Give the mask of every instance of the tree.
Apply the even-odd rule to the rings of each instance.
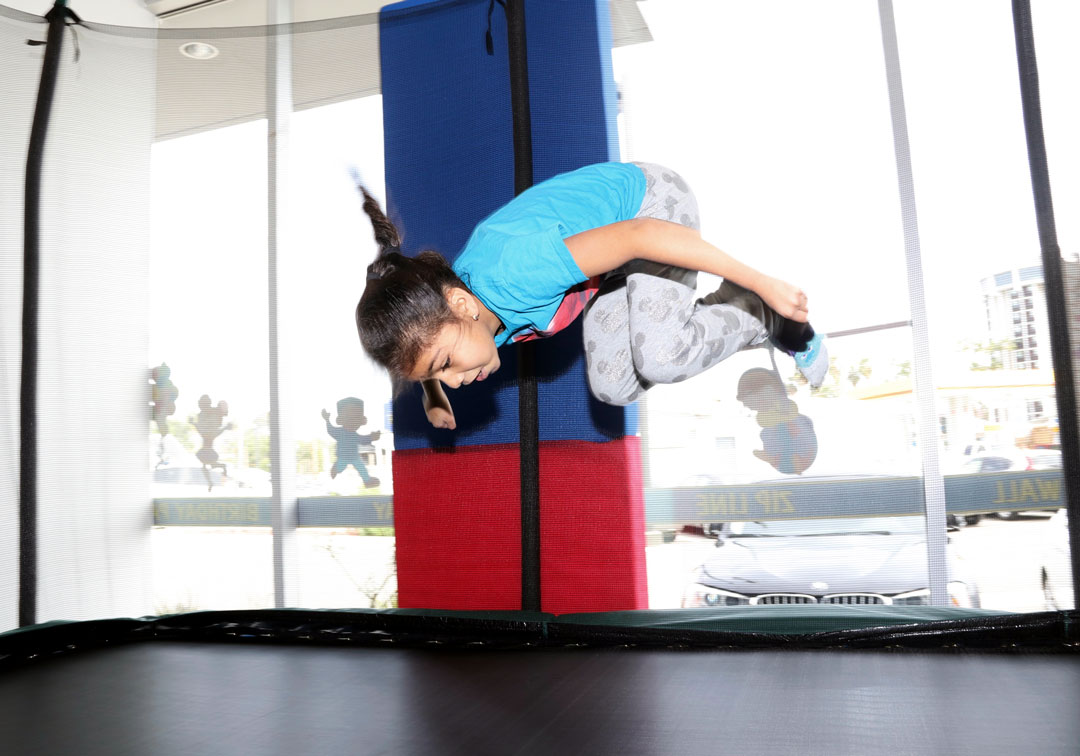
[[[194,453],[198,447],[197,439],[193,438],[194,426],[191,422],[193,418],[189,418],[187,422],[169,418],[167,421],[167,427],[170,435],[179,441],[185,450]]]
[[[329,455],[329,445],[321,439],[314,439],[309,441],[297,440],[296,452],[297,472],[303,474],[314,475],[322,472],[326,466],[326,461]]]
[[[857,365],[852,365],[849,369],[847,379],[854,388],[862,378],[869,378],[872,373],[872,369],[868,358],[862,358]]]
[[[386,588],[397,576],[396,562],[392,557],[381,573],[369,574],[362,580],[358,580],[344,562],[332,541],[320,545],[338,566],[346,577],[366,599],[370,608],[398,608],[398,594],[396,590],[387,595]]]
[[[830,356],[830,363],[826,379],[821,386],[815,388],[811,388],[811,395],[817,397],[836,398],[839,394],[839,387],[841,372],[835,356]],[[788,379],[790,383],[801,385],[805,385],[809,382],[801,373],[796,370],[794,374]]]
[[[1017,349],[1013,340],[1006,339],[998,340],[976,341],[961,342],[961,351],[972,352],[981,358],[971,362],[970,369],[974,371],[999,370],[1006,368],[1009,362],[1008,355]]]
[[[246,454],[248,467],[260,469],[266,472],[271,472],[270,453],[269,412],[267,414],[255,419],[253,426],[244,430],[244,446]]]

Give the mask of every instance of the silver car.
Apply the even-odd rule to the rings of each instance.
[[[930,605],[929,574],[924,517],[918,516],[885,516],[879,517],[727,522],[719,529],[716,554],[702,564],[684,595],[683,607],[711,607],[771,604]],[[977,584],[965,574],[950,545],[948,549],[947,580],[949,600],[954,607],[980,608]]]

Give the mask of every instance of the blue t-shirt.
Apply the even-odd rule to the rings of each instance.
[[[577,233],[635,217],[645,196],[646,182],[642,169],[630,163],[599,163],[553,177],[524,191],[477,226],[452,267],[476,296],[499,317],[506,328],[495,336],[496,345],[548,336],[565,327],[579,315],[599,284],[600,277],[587,278],[573,259],[563,240]]]

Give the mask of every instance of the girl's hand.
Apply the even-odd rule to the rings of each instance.
[[[456,428],[456,423],[454,415],[451,408],[448,405],[444,407],[432,407],[426,408],[426,414],[429,421],[435,428],[448,429],[452,430]]]
[[[423,384],[424,391],[423,406],[429,422],[436,428],[448,429],[452,430],[456,428],[456,423],[452,407],[438,380],[425,380]]]
[[[782,316],[791,320],[804,323],[809,321],[808,310],[808,300],[806,294],[796,286],[775,278],[765,276],[763,282],[756,290],[768,306]]]

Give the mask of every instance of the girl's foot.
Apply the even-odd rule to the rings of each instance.
[[[815,334],[813,327],[808,323],[802,323],[785,318],[772,311],[772,318],[770,338],[777,347],[789,354],[794,354],[807,349]]]
[[[803,350],[795,351],[790,351],[781,346],[782,349],[792,356],[798,369],[807,380],[811,387],[817,388],[822,384],[827,374],[829,366],[829,358],[823,335],[814,333],[810,328],[811,337]]]
[[[817,388],[823,383],[829,367],[829,357],[821,335],[816,333],[810,324],[795,321],[782,316],[766,304],[759,295],[730,281],[724,280],[715,295],[719,302],[735,303],[738,299],[748,297],[760,304],[761,310],[754,310],[762,315],[754,315],[761,318],[769,339],[778,349],[793,357],[800,372],[808,381],[812,387]]]

